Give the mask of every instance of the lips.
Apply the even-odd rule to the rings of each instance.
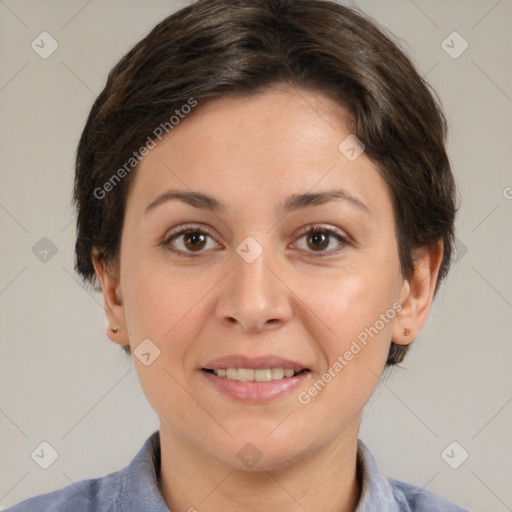
[[[232,355],[208,361],[202,369],[202,373],[211,384],[222,393],[235,399],[253,403],[260,403],[274,400],[292,391],[307,377],[311,370],[299,362],[277,356],[271,356],[255,358],[244,356]]]

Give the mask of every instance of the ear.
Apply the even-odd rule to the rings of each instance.
[[[405,280],[401,290],[400,301],[402,308],[397,314],[395,323],[393,328],[392,339],[395,344],[406,345],[412,343],[427,320],[431,307],[443,254],[443,242],[439,241],[436,245],[418,249],[415,253],[415,266],[413,274],[409,279]]]
[[[129,337],[126,327],[124,306],[123,303],[118,272],[115,272],[99,255],[99,250],[94,248],[91,256],[95,271],[102,288],[105,312],[108,321],[107,334],[110,340],[121,345],[129,345]]]

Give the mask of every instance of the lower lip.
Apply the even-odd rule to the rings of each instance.
[[[297,388],[311,372],[304,372],[292,377],[286,377],[281,379],[263,382],[244,382],[223,377],[219,377],[212,373],[202,370],[201,373],[217,390],[237,400],[252,403],[262,403],[274,400],[283,396]]]

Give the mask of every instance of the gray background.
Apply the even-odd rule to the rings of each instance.
[[[158,428],[157,418],[145,400],[129,359],[106,337],[101,295],[88,293],[73,272],[74,218],[70,202],[75,148],[91,104],[104,85],[108,71],[122,55],[164,17],[189,1],[0,0],[0,99],[2,120],[0,130],[1,179],[0,184],[0,331],[0,509],[28,497],[59,488],[84,478],[95,477],[119,470],[131,460],[149,434]],[[372,450],[384,475],[421,485],[473,510],[500,512],[512,510],[511,464],[512,456],[512,321],[512,187],[512,103],[511,38],[512,0],[360,0],[354,3],[392,32],[441,97],[450,124],[449,151],[462,202],[457,222],[458,260],[437,299],[432,315],[401,369],[380,385],[367,407],[360,436]],[[30,456],[43,440],[53,445],[59,457],[48,469],[42,469]],[[30,45],[45,30],[58,42],[58,49],[44,60]],[[456,30],[470,46],[456,59],[443,49],[442,42]],[[454,55],[462,49],[463,40],[451,37],[445,44]],[[441,455],[453,440],[460,444],[445,457]],[[40,252],[49,246],[46,236],[57,249],[56,254]],[[455,470],[444,459],[455,465],[461,462],[465,450],[470,456]]]

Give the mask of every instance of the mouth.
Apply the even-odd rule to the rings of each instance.
[[[208,362],[200,371],[209,383],[218,391],[231,399],[252,403],[259,403],[268,402],[284,396],[301,385],[312,371],[298,362],[275,356],[252,358],[244,356],[228,356]]]

